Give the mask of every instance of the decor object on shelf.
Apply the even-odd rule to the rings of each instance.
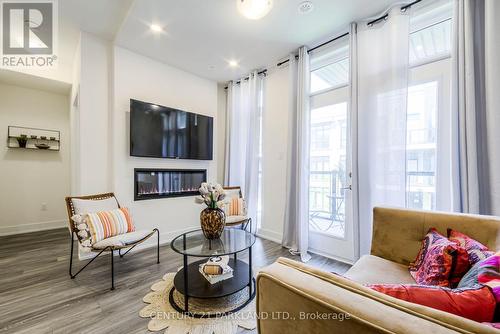
[[[211,257],[206,263],[201,263],[199,266],[199,271],[212,285],[217,283],[233,277],[233,269],[229,265],[229,257],[227,256],[219,257],[221,256]]]
[[[21,134],[17,139],[17,141],[19,145],[19,147],[24,148],[26,147],[27,141],[28,139],[26,135],[25,134]]]
[[[207,183],[203,182],[199,190],[201,196],[198,200],[206,204],[207,206],[200,214],[200,220],[201,226],[204,236],[208,239],[219,239],[225,227],[225,212],[221,209],[224,205],[223,199],[225,198],[225,191],[220,184]]]
[[[140,317],[150,319],[148,325],[148,330],[153,332],[184,333],[188,334],[195,333],[215,333],[236,334],[240,329],[253,330],[256,328],[256,322],[255,301],[251,301],[248,305],[228,316],[210,317],[211,314],[223,314],[226,312],[246,303],[248,298],[248,288],[231,295],[215,299],[191,298],[189,302],[191,310],[198,313],[207,315],[207,317],[196,317],[186,316],[182,313],[174,309],[169,302],[169,294],[173,287],[173,281],[176,273],[168,273],[164,275],[162,280],[157,282],[152,285],[151,290],[142,300],[148,304],[139,313]],[[173,297],[179,305],[183,303],[183,295],[176,291]]]
[[[159,262],[160,231],[156,228],[149,230],[142,230],[136,231],[128,214],[128,210],[124,208],[121,210],[119,203],[113,193],[100,194],[87,196],[69,197],[65,198],[67,209],[70,232],[70,251],[69,274],[72,280],[98,257],[105,252],[109,252],[111,259],[111,290],[114,290],[114,268],[113,253],[117,250],[120,257],[124,256],[137,245],[141,244],[152,236],[157,232],[157,264]],[[98,253],[73,275],[72,270],[74,239],[75,235],[82,249]],[[97,220],[97,215],[105,222],[106,227],[115,231],[120,231],[120,233],[105,233],[107,237],[97,241],[95,235],[97,233],[96,229],[104,228],[104,224],[98,223],[95,220],[89,224],[87,222],[90,212]],[[101,213],[112,210],[120,210],[123,214],[119,216],[114,213],[115,224],[111,225],[109,215]],[[126,249],[124,253],[120,252]]]
[[[52,151],[60,151],[60,132],[55,130],[14,126],[8,126],[7,143],[7,148],[26,149],[30,149]]]
[[[257,20],[262,18],[268,14],[271,10],[273,6],[273,0],[236,0],[237,4],[237,8],[240,13],[245,17],[252,20]]]
[[[43,143],[39,143],[41,144],[35,144],[35,147],[39,149],[45,150],[50,148],[50,145]]]

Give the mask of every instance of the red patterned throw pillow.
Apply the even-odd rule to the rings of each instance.
[[[466,250],[437,232],[436,228],[430,228],[422,242],[422,246],[414,262],[410,263],[409,268],[410,274],[418,284],[446,287],[456,286],[462,277],[470,267]]]
[[[389,284],[375,284],[367,286],[377,291],[405,301],[430,307],[447,312],[479,322],[492,322],[495,314],[496,301],[491,289],[485,286],[480,286],[472,288],[456,289],[452,289],[441,287],[436,287],[417,285]]]
[[[476,263],[489,257],[495,253],[491,251],[484,245],[472,238],[467,235],[449,228],[447,232],[449,240],[453,241],[458,245],[466,249],[471,267]]]

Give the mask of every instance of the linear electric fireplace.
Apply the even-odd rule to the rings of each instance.
[[[207,171],[190,169],[185,170],[175,169],[135,169],[134,170],[134,201],[170,197],[193,196],[198,194],[198,190],[202,182],[206,182],[207,176]]]

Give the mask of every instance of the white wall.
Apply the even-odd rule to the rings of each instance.
[[[67,226],[67,217],[65,209],[64,198],[70,193],[69,124],[69,117],[68,96],[31,88],[26,88],[0,83],[0,143],[7,143],[7,127],[11,125],[51,129],[61,131],[61,150],[57,152],[15,149],[8,149],[5,144],[0,145],[0,182],[1,186],[0,197],[0,235],[19,233]]]
[[[217,144],[216,142],[218,155],[217,164],[217,177],[216,179],[218,183],[223,184],[224,180],[225,166],[225,156],[226,134],[226,125],[227,93],[225,88],[227,84],[218,84],[217,91]]]
[[[113,64],[113,76],[114,104],[111,124],[113,136],[111,152],[113,159],[113,188],[122,205],[129,207],[136,225],[138,229],[151,229],[158,226],[162,234],[162,240],[167,241],[182,231],[199,227],[199,214],[202,208],[199,204],[194,203],[194,197],[184,197],[149,200],[134,202],[133,197],[134,168],[182,168],[207,169],[209,180],[215,181],[217,177],[217,166],[218,154],[217,145],[218,125],[217,118],[214,119],[214,159],[210,161],[180,160],[131,157],[129,153],[129,102],[131,98],[202,114],[217,117],[217,83],[196,76],[132,52],[120,47],[114,47]]]
[[[110,80],[111,58],[111,46],[110,42],[94,36],[88,33],[82,32],[79,45],[75,59],[73,78],[71,117],[72,139],[72,169],[73,173],[72,188],[72,195],[93,194],[112,191],[111,176],[111,159],[110,154],[111,130],[109,126],[111,91]],[[76,95],[78,96],[77,105],[74,105]]]
[[[286,187],[287,179],[287,157],[289,129],[289,71],[287,66],[269,71],[265,83],[263,120],[262,127],[263,152],[262,163],[262,219],[260,228],[258,234],[266,238],[277,242],[281,242],[283,233],[285,204],[287,199]]]

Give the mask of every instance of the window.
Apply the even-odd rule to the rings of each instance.
[[[424,6],[412,8],[412,14],[410,18],[409,58],[410,64],[414,66],[423,63],[439,59],[450,57],[451,43],[452,13],[453,13],[452,2],[449,0],[437,0],[439,1],[425,3]]]
[[[431,210],[436,209],[436,170],[439,143],[438,139],[439,117],[449,111],[450,75],[451,28],[452,4],[450,0],[439,0],[414,9],[410,18],[410,43],[409,58],[410,66],[407,108],[406,169],[406,204],[408,208]]]
[[[318,52],[311,56],[311,77],[310,92],[313,94],[318,92],[340,87],[347,86],[349,79],[349,38],[343,38],[337,43]]]

